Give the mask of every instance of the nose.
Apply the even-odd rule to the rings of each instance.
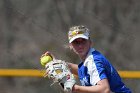
[[[82,48],[83,46],[82,42],[81,44],[80,42],[78,45],[79,48]]]

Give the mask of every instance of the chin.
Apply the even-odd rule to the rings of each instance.
[[[85,56],[85,53],[77,53],[81,56]]]

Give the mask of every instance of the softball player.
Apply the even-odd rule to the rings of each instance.
[[[68,63],[69,67],[71,68],[73,73],[78,75],[79,78],[81,83],[81,86],[75,84],[73,87],[73,91],[77,93],[108,93],[112,92],[117,93],[131,93],[131,90],[125,86],[126,85],[122,82],[121,78],[115,69],[105,57],[104,55],[103,55],[98,51],[91,47],[91,43],[92,43],[89,36],[89,29],[84,26],[74,26],[69,29],[68,37],[69,39],[69,43],[70,49],[71,49],[78,55],[81,60],[81,61],[79,64],[79,65],[71,63]]]

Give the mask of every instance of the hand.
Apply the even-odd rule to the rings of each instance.
[[[79,89],[79,85],[74,84],[72,90],[73,92],[77,92]]]
[[[45,52],[45,53],[41,55],[41,59],[43,56],[51,56],[53,58],[55,57],[48,51]]]
[[[45,78],[46,76],[51,79],[52,79],[54,83],[52,84],[56,83],[60,83],[60,84],[66,93],[71,93],[72,92],[72,88],[73,86],[76,82],[74,75],[72,74],[65,61],[54,59],[56,60],[54,60],[50,62],[45,65],[46,71]]]

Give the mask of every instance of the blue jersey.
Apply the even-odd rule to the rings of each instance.
[[[103,79],[108,79],[108,80],[110,87],[111,91],[117,93],[131,93],[130,89],[126,87],[124,83],[122,81],[119,75],[115,69],[103,55],[99,52],[93,48],[91,48],[84,62],[81,62],[78,66],[78,74],[80,81],[83,86],[93,86],[97,84],[97,82]]]

